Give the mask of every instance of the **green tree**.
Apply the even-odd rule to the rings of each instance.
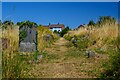
[[[19,25],[21,29],[23,27],[28,27],[33,28],[31,27],[35,27],[39,26],[35,23],[28,20],[29,21],[17,22],[18,27]]]
[[[56,30],[54,30],[54,33],[59,34],[60,34],[60,32]]]
[[[65,33],[66,34],[69,30],[71,30],[68,26],[60,32],[60,36],[63,37]]]
[[[27,32],[25,30],[22,30],[21,32],[20,30],[19,37],[21,43],[22,39],[23,41],[26,36],[27,36]]]
[[[116,19],[110,16],[100,16],[98,22],[96,24],[99,26],[105,25],[106,24],[110,24],[108,25],[112,24],[115,24],[116,20]]]
[[[88,26],[95,26],[95,22],[92,20],[90,20],[88,24]]]

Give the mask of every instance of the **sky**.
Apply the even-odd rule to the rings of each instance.
[[[87,23],[91,20],[94,20],[96,22],[98,20],[99,16],[111,16],[117,18],[118,16],[118,3],[116,2],[3,2],[2,5],[2,21],[8,20],[12,20],[14,23],[27,20],[32,21],[38,24],[47,25],[50,23],[53,24],[57,24],[58,22],[65,25],[66,26],[68,26],[73,29],[73,28],[77,27],[82,24],[89,24]]]
[[[119,2],[119,0],[2,0],[2,2]]]

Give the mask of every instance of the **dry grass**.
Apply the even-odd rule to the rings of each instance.
[[[2,33],[2,37],[0,38],[8,38],[6,39],[10,40],[10,44],[6,46],[8,46],[8,48],[3,51],[2,54],[3,54],[2,57],[3,57],[2,60],[3,63],[2,64],[3,69],[2,76],[4,78],[16,78],[20,77],[18,78],[25,76],[25,70],[26,72],[25,67],[25,66],[28,67],[26,65],[19,55],[21,53],[18,52],[19,48],[19,27],[17,26],[13,26],[13,29],[9,29],[9,28],[3,30]]]
[[[38,44],[39,42],[38,47],[38,51],[41,51],[45,49],[43,48],[45,48],[47,43],[43,38],[44,35],[48,34],[52,34],[52,32],[47,28],[43,27],[39,27],[37,28],[38,34]]]
[[[56,34],[53,34],[53,32],[47,28],[42,26],[41,26],[37,28],[38,34],[38,51],[42,51],[50,44],[52,44],[47,42],[42,38],[46,35],[47,34],[53,35],[54,39],[57,39],[58,38]]]
[[[100,47],[108,47],[105,45],[107,45],[113,41],[118,37],[118,25],[117,24],[113,25],[114,24],[110,25],[105,25],[99,28],[96,28],[91,31],[90,32],[90,40],[95,40],[97,42],[96,45],[92,46],[89,47],[91,48],[98,47],[102,48]]]
[[[6,38],[10,40],[10,44],[9,47],[10,45],[9,49],[12,51],[18,50],[19,44],[19,27],[18,26],[14,26],[14,28],[13,29],[9,29],[8,27],[8,29],[4,29],[2,32],[2,38]]]
[[[92,26],[87,27],[89,26],[85,26],[85,28],[80,28],[77,30],[73,31],[69,31],[64,37],[69,40],[75,35],[79,37],[84,35],[84,36],[89,34],[89,37],[88,38],[90,42],[88,42],[88,45],[89,49],[100,48],[102,47],[106,48],[107,46],[106,45],[110,43],[116,39],[118,35],[118,27],[117,23],[115,24],[110,24],[112,25],[107,24],[100,27],[97,26],[92,28],[93,29],[89,30],[86,29]],[[93,40],[94,41],[96,41],[96,44],[94,45],[92,45]]]
[[[73,36],[74,35],[83,35],[89,32],[88,31],[86,28],[80,28],[78,30],[72,31],[70,31],[67,33]],[[85,27],[87,27],[86,25]]]

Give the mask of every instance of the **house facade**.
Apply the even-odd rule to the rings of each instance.
[[[50,24],[47,26],[44,27],[48,27],[50,30],[54,32],[55,30],[59,32],[60,32],[65,28],[64,24],[58,24],[60,23],[56,24]]]

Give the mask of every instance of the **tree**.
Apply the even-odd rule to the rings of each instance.
[[[35,29],[38,25],[35,23],[28,20],[29,21],[17,22],[18,27],[19,26],[21,27],[19,28],[25,27],[29,27],[30,28],[35,27]]]
[[[56,30],[54,30],[54,33],[59,34],[60,32]]]
[[[60,32],[60,36],[63,37],[65,33],[66,34],[69,30],[71,30],[68,26]]]
[[[95,26],[95,22],[92,20],[90,20],[88,24],[88,26]]]
[[[107,24],[111,25],[109,24],[115,24],[116,20],[116,19],[110,16],[100,16],[98,21],[97,24],[99,24],[101,26]]]

